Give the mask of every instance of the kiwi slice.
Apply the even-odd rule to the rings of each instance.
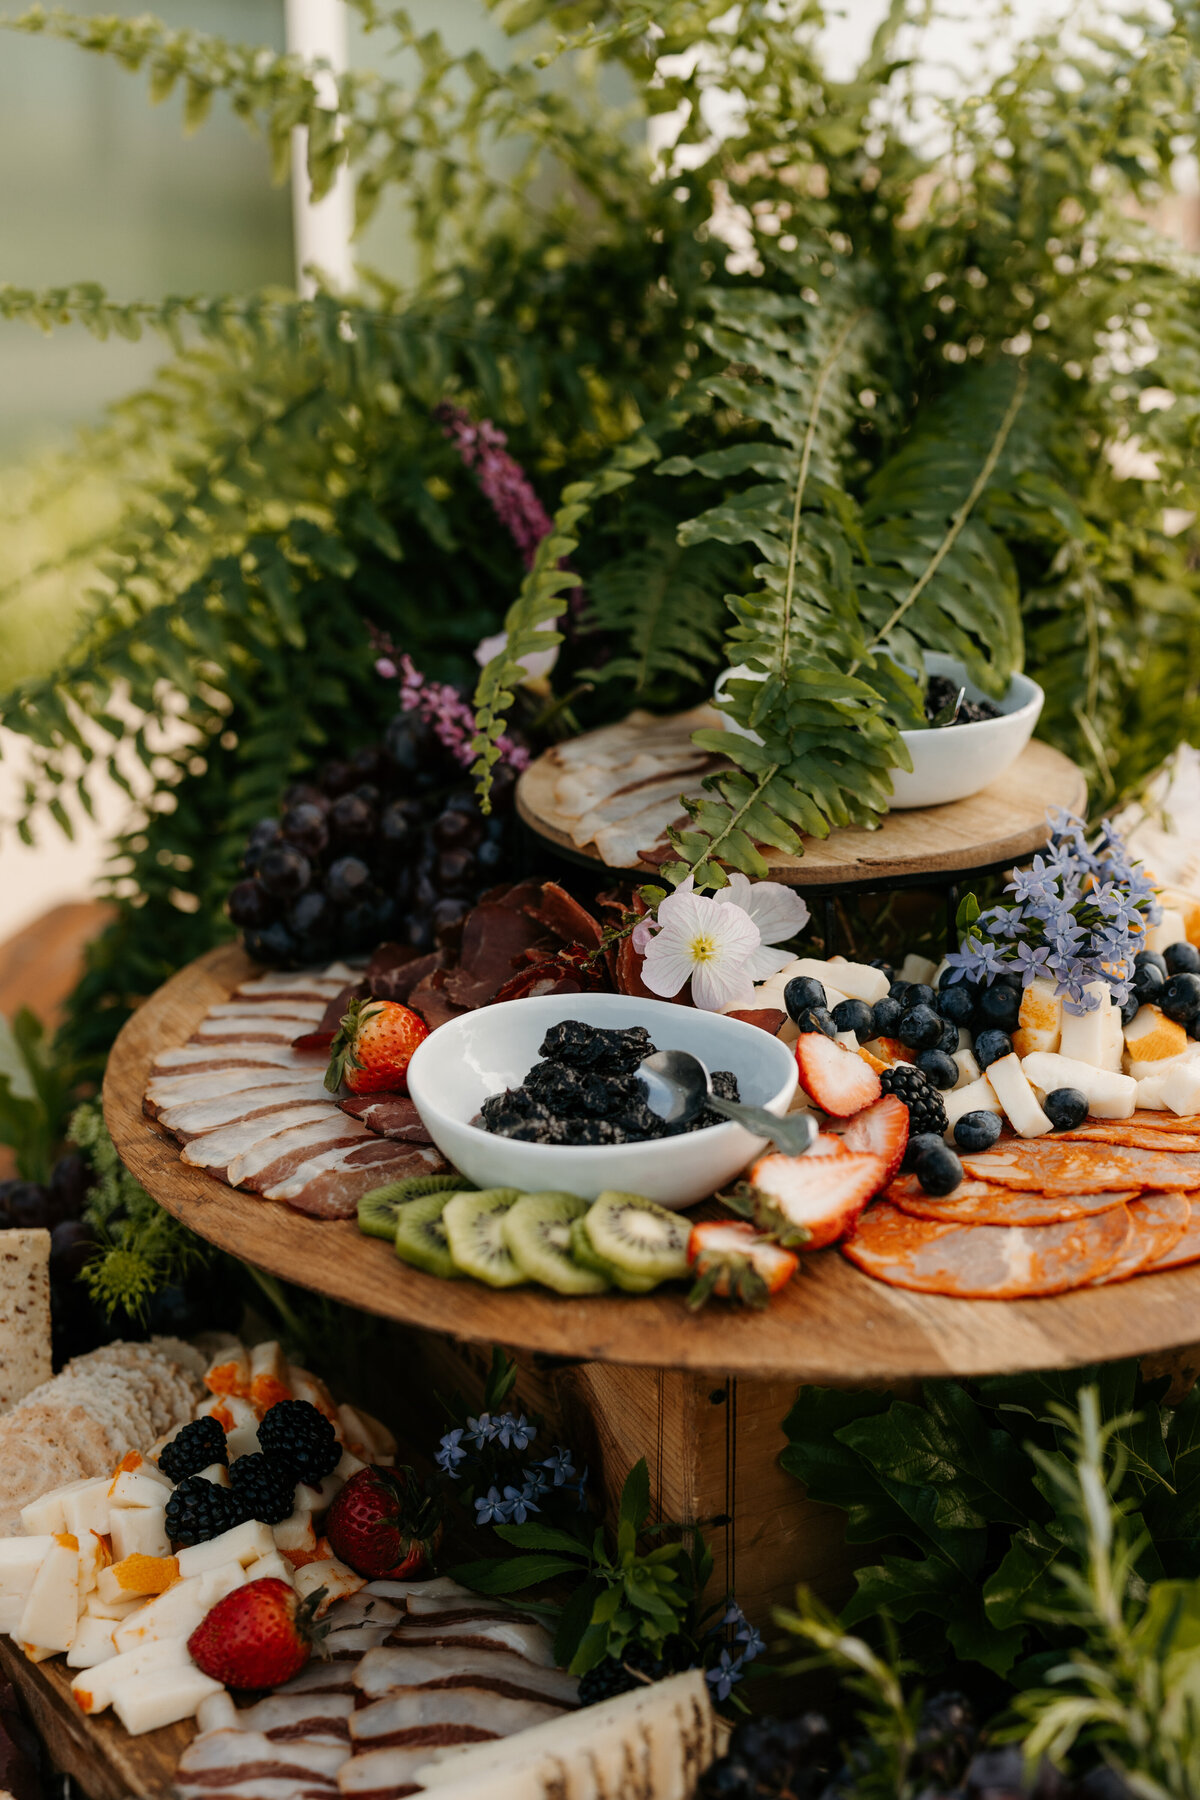
[[[443,1222],[451,1256],[460,1271],[497,1288],[512,1287],[527,1279],[507,1248],[502,1231],[503,1218],[520,1198],[520,1190],[513,1188],[494,1188],[475,1192],[459,1192],[447,1201],[443,1215]]]
[[[604,1273],[580,1266],[571,1253],[571,1222],[587,1210],[587,1201],[564,1192],[543,1192],[523,1195],[501,1219],[501,1235],[515,1262],[527,1277],[565,1295],[590,1295],[606,1291],[610,1284]]]
[[[608,1262],[597,1253],[588,1233],[585,1214],[572,1221],[570,1228],[570,1250],[574,1261],[582,1267],[604,1276],[610,1283],[625,1292],[636,1294],[649,1293],[659,1284],[657,1278],[632,1275]]]
[[[435,1194],[445,1195],[470,1188],[471,1184],[454,1174],[413,1177],[373,1189],[358,1200],[357,1217],[360,1231],[393,1243],[401,1210],[411,1201]]]
[[[606,1190],[595,1200],[587,1215],[587,1232],[598,1254],[615,1267],[631,1274],[663,1281],[688,1275],[687,1248],[691,1229],[678,1215],[638,1195]]]
[[[433,1192],[410,1200],[401,1208],[394,1229],[394,1246],[396,1255],[402,1260],[431,1274],[446,1278],[457,1278],[460,1272],[450,1252],[443,1217],[446,1204],[455,1197],[456,1190]]]

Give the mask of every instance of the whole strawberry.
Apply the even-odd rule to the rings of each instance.
[[[188,1639],[188,1651],[202,1672],[234,1689],[266,1689],[287,1681],[308,1662],[313,1646],[320,1644],[326,1628],[315,1624],[315,1613],[326,1592],[323,1587],[302,1601],[286,1581],[271,1576],[250,1582],[220,1599]]]
[[[412,1579],[430,1572],[444,1529],[435,1498],[425,1491],[410,1468],[367,1467],[356,1472],[338,1493],[327,1514],[324,1529],[337,1557],[368,1579]]]
[[[397,1002],[351,999],[331,1046],[331,1054],[324,1085],[333,1093],[343,1086],[354,1094],[404,1090],[409,1061],[419,1044],[429,1035],[428,1027],[418,1015]]]

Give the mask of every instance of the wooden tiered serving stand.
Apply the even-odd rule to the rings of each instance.
[[[568,1300],[532,1288],[496,1292],[471,1281],[445,1282],[399,1263],[385,1243],[361,1235],[353,1221],[318,1221],[236,1190],[182,1163],[177,1146],[142,1113],[142,1095],[155,1054],[187,1040],[207,1010],[257,970],[239,949],[226,946],[202,958],[167,983],[129,1021],[113,1049],[104,1086],[105,1118],[124,1163],[161,1205],[205,1239],[267,1272],[388,1320],[394,1356],[373,1396],[361,1395],[412,1441],[431,1441],[443,1427],[436,1394],[480,1395],[494,1343],[517,1357],[521,1400],[584,1456],[611,1502],[633,1462],[645,1456],[660,1517],[703,1525],[715,1556],[714,1588],[735,1593],[751,1619],[763,1626],[801,1581],[834,1602],[844,1593],[854,1558],[842,1539],[842,1514],[807,1501],[799,1484],[779,1468],[783,1421],[800,1384],[906,1387],[924,1378],[1069,1367],[1134,1355],[1152,1357],[1189,1383],[1200,1367],[1200,1267],[1168,1272],[1116,1286],[1034,1301],[971,1302],[902,1291],[871,1281],[831,1249],[804,1260],[801,1275],[762,1313],[738,1313],[716,1302],[698,1316],[688,1312],[681,1292]],[[1083,805],[1083,776],[1047,746],[1033,744],[1003,782],[968,803],[891,815],[877,833],[839,832],[798,859],[773,859],[772,875],[806,889],[886,887],[954,880],[1028,856],[1046,841],[1046,807]],[[57,1675],[30,1669],[43,1701],[48,1707],[60,1685]],[[522,816],[536,828],[536,780],[522,790]],[[128,1753],[122,1761],[127,1792],[162,1792],[144,1780],[134,1785]],[[106,1800],[114,1785],[94,1779],[88,1790]]]

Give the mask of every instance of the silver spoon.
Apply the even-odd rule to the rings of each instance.
[[[803,1112],[780,1117],[763,1108],[732,1102],[713,1095],[709,1072],[701,1060],[683,1050],[662,1050],[644,1058],[634,1073],[650,1111],[669,1125],[688,1124],[706,1107],[741,1125],[756,1136],[770,1139],[788,1155],[801,1155],[809,1149],[818,1133],[812,1116]]]

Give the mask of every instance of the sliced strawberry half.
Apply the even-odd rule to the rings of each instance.
[[[693,1226],[686,1255],[697,1280],[688,1298],[689,1307],[696,1311],[713,1295],[732,1299],[739,1303],[760,1308],[797,1272],[798,1257],[746,1222],[718,1220]]]
[[[813,1159],[810,1154],[795,1158],[776,1153],[761,1158],[749,1171],[755,1217],[760,1229],[772,1231],[785,1245],[796,1244],[810,1251],[832,1244],[848,1233],[884,1181],[885,1161],[881,1155],[847,1150],[844,1154]]]
[[[796,1042],[795,1051],[801,1085],[821,1109],[832,1116],[842,1118],[849,1117],[869,1106],[880,1097],[882,1091],[879,1075],[859,1056],[818,1032],[802,1033]]]
[[[804,1154],[809,1157],[842,1156],[847,1147],[842,1138],[832,1132],[820,1132],[814,1142]],[[906,1113],[908,1109],[902,1108]]]
[[[893,1066],[899,1062],[915,1063],[917,1053],[894,1037],[882,1037],[869,1040],[860,1049],[860,1054],[869,1054],[876,1065],[882,1062],[885,1067]]]
[[[890,1181],[899,1168],[908,1142],[910,1117],[908,1109],[896,1095],[884,1096],[850,1120],[840,1140],[846,1151],[865,1152],[883,1157],[885,1165],[884,1184]]]

